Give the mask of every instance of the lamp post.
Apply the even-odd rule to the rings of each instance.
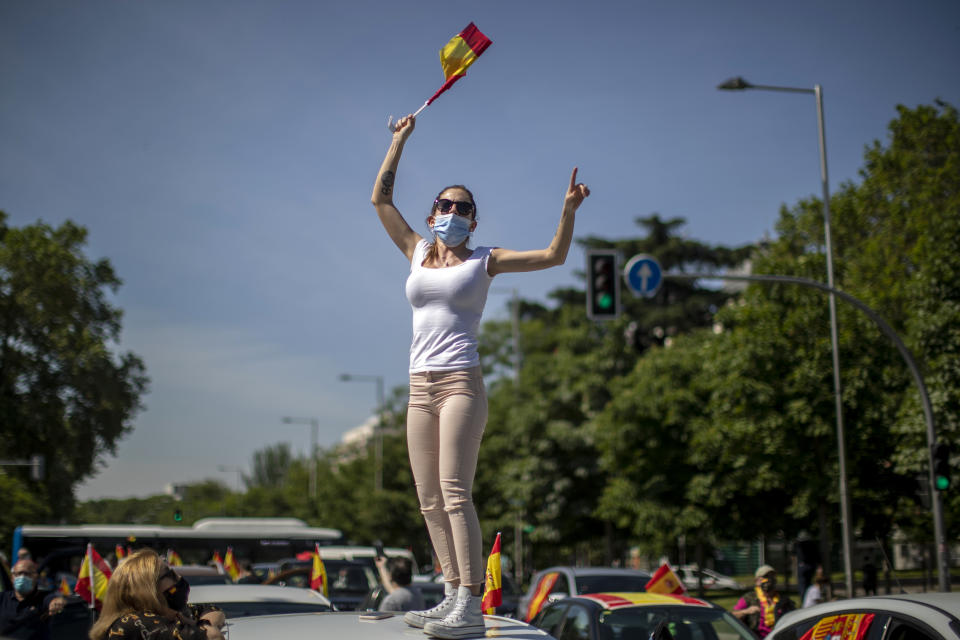
[[[317,464],[316,453],[318,436],[319,420],[315,417],[284,417],[280,420],[285,424],[306,424],[311,426],[311,433],[310,456],[311,463],[309,472],[310,496],[315,501],[318,495],[317,478]]]
[[[243,468],[238,466],[218,465],[218,470],[221,472],[230,473],[235,472],[237,475],[237,492],[240,493],[241,489],[241,485]]]
[[[812,89],[750,84],[741,77],[734,77],[720,84],[717,88],[723,90],[741,90],[752,89],[796,93],[814,94],[817,114],[825,235],[825,245],[827,276],[827,286],[831,289],[829,296],[830,330],[832,350],[834,388],[839,466],[839,485],[841,509],[841,521],[845,575],[845,581],[848,597],[853,597],[853,582],[851,524],[849,494],[847,483],[845,445],[842,404],[836,308],[836,298],[832,290],[834,286],[834,275],[832,253],[830,202],[828,179],[824,120],[821,87],[818,83]]]
[[[345,373],[340,375],[340,380],[345,382],[354,381],[371,381],[376,383],[377,397],[377,421],[374,430],[375,464],[375,468],[374,487],[377,492],[381,491],[383,487],[383,442],[382,437],[384,402],[384,381],[383,376],[373,375],[358,375]]]

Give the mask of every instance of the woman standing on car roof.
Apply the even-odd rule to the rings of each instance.
[[[480,444],[487,417],[487,401],[477,349],[477,334],[490,283],[496,274],[539,270],[564,263],[571,243],[576,209],[590,193],[586,185],[576,183],[577,169],[573,169],[556,234],[546,250],[520,251],[489,247],[467,248],[467,240],[477,225],[477,208],[472,193],[462,185],[447,186],[438,193],[426,221],[435,238],[428,242],[411,228],[393,203],[393,185],[402,150],[415,127],[415,117],[401,118],[375,183],[371,200],[388,235],[411,263],[405,291],[413,309],[413,338],[410,353],[410,393],[407,424],[409,454],[421,509],[447,584],[446,598],[434,609],[404,614],[406,622],[438,637],[458,638],[485,633],[480,603],[484,580],[483,553],[479,521],[472,500],[472,487]]]

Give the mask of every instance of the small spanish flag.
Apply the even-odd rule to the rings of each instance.
[[[442,87],[427,101],[427,105],[431,104],[436,98],[452,86],[456,81],[465,76],[467,68],[489,47],[492,41],[487,37],[471,22],[466,28],[448,42],[440,51],[440,57],[443,70],[446,80]]]
[[[121,544],[117,544],[115,547],[115,555],[118,562],[124,559],[128,553]]]
[[[218,550],[215,550],[211,561],[220,572],[225,572],[225,568],[221,557]]]
[[[502,604],[501,548],[501,534],[498,532],[490,554],[488,558],[485,581],[485,591],[482,600],[481,607],[484,613],[490,614],[494,614],[497,606]]]
[[[233,581],[237,580],[239,576],[239,566],[235,558],[232,547],[228,547],[224,560],[223,565]]]
[[[168,549],[166,554],[167,560],[168,565],[173,566],[182,566],[183,562],[181,558],[177,552],[172,549]]]
[[[106,592],[109,579],[113,575],[110,566],[94,549],[92,544],[87,544],[87,551],[79,572],[75,590],[78,595],[82,596],[84,600],[90,604],[91,608],[95,608],[99,611],[102,605],[103,598]]]
[[[682,595],[687,592],[683,584],[677,576],[671,569],[668,564],[664,563],[653,575],[646,585],[647,592],[665,594]]]
[[[310,588],[318,592],[329,598],[328,582],[324,564],[320,555],[319,545],[316,543],[313,558],[313,564],[310,577]]]
[[[62,577],[59,585],[58,592],[63,595],[71,595],[72,591],[65,577]]]
[[[559,572],[551,572],[546,574],[539,580],[533,596],[530,601],[524,620],[529,623],[540,611],[557,581],[559,576]]]
[[[802,636],[801,640],[824,640],[828,638],[832,640],[862,640],[869,629],[875,614],[871,613],[850,613],[824,617],[816,625]]]

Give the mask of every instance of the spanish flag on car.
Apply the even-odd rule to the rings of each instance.
[[[498,532],[489,557],[488,558],[485,582],[485,591],[482,600],[481,607],[484,613],[490,614],[494,614],[497,606],[502,604],[501,546],[501,534]]]
[[[181,558],[177,552],[172,549],[168,549],[166,556],[168,565],[173,566],[182,566],[183,562]]]
[[[668,564],[664,563],[653,575],[646,585],[647,592],[664,594],[683,595],[687,592],[681,581],[671,569]]]
[[[550,572],[541,577],[538,583],[533,596],[529,602],[524,621],[529,622],[537,615],[543,606],[556,583],[559,577],[559,572]]]
[[[234,582],[238,579],[240,571],[239,570],[239,566],[235,558],[232,547],[228,547],[223,564],[226,571]]]
[[[92,544],[87,544],[87,551],[80,569],[77,582],[74,591],[93,607],[99,611],[102,605],[102,601],[107,588],[108,582],[112,574],[110,566],[94,549]]]
[[[811,629],[802,636],[801,640],[823,640],[827,639],[834,640],[862,640],[869,629],[875,614],[871,613],[849,613],[824,617]]]
[[[320,555],[319,545],[315,543],[315,551],[313,557],[313,564],[310,577],[310,588],[323,594],[324,596],[329,597],[329,592],[327,576],[323,562]]]

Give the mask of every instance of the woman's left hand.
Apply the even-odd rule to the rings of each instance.
[[[574,167],[571,176],[569,188],[566,193],[564,205],[565,209],[569,207],[575,210],[580,206],[584,199],[590,195],[590,190],[584,183],[576,183],[578,168]]]

